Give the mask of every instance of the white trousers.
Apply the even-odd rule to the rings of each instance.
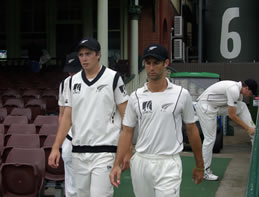
[[[131,175],[133,186],[134,192],[136,197],[180,197],[180,186],[182,178],[182,165],[180,156],[178,154],[171,156],[148,155],[144,155],[139,153],[135,153],[130,162],[131,168]]]
[[[205,169],[209,168],[211,165],[213,148],[216,140],[217,130],[217,115],[228,115],[228,106],[220,107],[215,107],[211,106],[209,102],[203,101],[199,101],[196,105],[196,112],[198,116],[201,127],[204,137],[204,139],[202,147],[202,151],[204,162]],[[237,103],[236,112],[240,119],[246,123],[249,127],[251,127],[255,128],[255,125],[253,121],[250,113],[247,107],[247,106],[244,102],[238,101]],[[253,136],[252,138],[250,135],[252,144],[253,144]]]
[[[112,169],[115,157],[115,153],[72,153],[72,161],[74,172],[74,177],[76,185],[77,197],[113,197],[113,187],[110,182],[109,175]]]
[[[72,146],[71,141],[66,138],[62,145],[62,157],[64,162],[65,176],[65,189],[66,197],[77,197],[76,192],[74,177],[74,175],[72,165]]]

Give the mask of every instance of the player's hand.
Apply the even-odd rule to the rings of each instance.
[[[193,181],[195,181],[195,184],[200,184],[202,182],[204,174],[204,169],[202,168],[194,168],[193,171]]]
[[[118,188],[118,187],[120,183],[120,176],[122,171],[119,165],[115,165],[117,166],[114,166],[110,174],[110,181],[112,185]]]
[[[54,149],[52,148],[51,152],[48,159],[48,165],[52,167],[53,168],[57,168],[59,165],[60,156],[60,152],[59,149]]]
[[[248,131],[247,129],[248,134],[253,136],[255,133],[255,128],[249,127]]]
[[[132,156],[132,150],[131,150],[129,151],[128,151],[123,160],[122,165],[122,169],[121,167],[122,171],[127,170],[130,166],[130,160]]]

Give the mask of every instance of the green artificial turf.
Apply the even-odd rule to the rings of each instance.
[[[212,165],[212,169],[213,173],[214,173],[220,177],[220,181],[203,181],[201,184],[197,185],[192,181],[192,172],[193,168],[195,165],[195,161],[193,157],[185,156],[181,156],[182,160],[183,168],[183,174],[181,188],[181,197],[214,197],[221,180],[223,176],[227,166],[229,163],[231,159],[229,158],[213,158]],[[122,173],[121,183],[118,189],[116,187],[114,190],[114,197],[135,197],[133,191],[130,174],[130,170],[128,170]]]

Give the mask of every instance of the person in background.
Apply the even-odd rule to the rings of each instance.
[[[217,131],[217,115],[227,115],[235,122],[240,126],[247,131],[247,132],[251,137],[252,144],[253,142],[253,137],[255,130],[255,125],[252,119],[249,111],[246,104],[242,102],[243,96],[247,97],[251,97],[254,93],[255,96],[258,86],[256,81],[252,79],[248,79],[243,82],[239,82],[227,80],[224,80],[216,83],[207,88],[197,99],[196,110],[202,130],[204,138],[202,149],[203,156],[205,168],[204,179],[211,181],[215,181],[220,178],[212,173],[210,166],[211,166],[212,158],[213,147],[215,143]]]
[[[59,108],[59,124],[61,124],[61,120],[63,115],[64,115],[64,111],[65,105],[69,98],[66,98],[67,92],[71,89],[70,85],[72,78],[72,76],[81,70],[82,68],[76,52],[72,52],[66,56],[66,62],[64,68],[64,72],[68,73],[69,75],[67,78],[60,83],[59,92],[59,98],[58,102]],[[66,197],[77,197],[76,193],[75,184],[72,165],[72,133],[70,129],[62,145],[62,157],[64,162],[65,174],[65,189]]]

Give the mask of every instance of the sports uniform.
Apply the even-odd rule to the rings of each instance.
[[[116,72],[101,65],[100,71],[94,79],[88,80],[86,77],[85,71],[83,70],[72,77],[71,90],[69,94],[69,99],[65,106],[72,107],[72,134],[73,138],[72,142],[73,146],[72,151],[72,162],[78,197],[84,196],[99,197],[109,197],[113,196],[113,188],[109,180],[109,175],[114,161],[119,135],[121,128],[121,120],[120,115],[117,109],[117,105],[126,102],[128,98],[123,81]]]
[[[123,121],[123,125],[130,127],[135,127],[138,123],[138,136],[135,148],[136,149],[136,153],[131,160],[131,170],[134,192],[137,197],[141,197],[146,196],[151,197],[170,196],[178,197],[179,195],[182,173],[182,166],[179,154],[183,149],[182,120],[186,123],[195,123],[194,112],[191,98],[187,90],[179,86],[173,84],[167,79],[168,86],[164,92],[152,92],[148,90],[147,84],[133,92],[130,96]]]
[[[240,118],[244,122],[250,127],[255,128],[255,124],[253,122],[250,114],[246,104],[242,101],[243,97],[240,93],[242,86],[242,82],[229,81],[227,80],[225,81],[221,81],[214,84],[205,90],[200,96],[197,100],[198,101],[196,105],[196,110],[202,130],[204,135],[204,139],[202,149],[205,168],[205,174],[204,178],[208,180],[217,180],[218,178],[217,176],[213,175],[210,169],[212,158],[212,152],[214,144],[216,139],[217,127],[217,115],[228,115],[228,106],[236,107],[236,113]],[[208,171],[206,174],[206,169]]]
[[[72,143],[71,145],[72,136],[71,129],[62,145],[62,157],[64,162],[65,178],[65,186],[66,196],[69,197],[76,197],[75,182],[73,177],[72,158]],[[67,95],[66,91],[69,91],[69,83],[71,80],[71,76],[69,76],[60,84],[59,93],[59,98],[58,102],[59,106],[64,107],[66,102],[67,102],[67,98],[65,98],[65,95]]]
[[[65,107],[65,105],[68,101],[68,95],[71,88],[71,85],[72,75],[78,72],[81,68],[80,62],[75,51],[66,56],[66,63],[64,67],[64,72],[68,72],[70,76],[68,77],[60,83],[59,92],[59,97],[58,104],[60,107],[60,114],[59,113],[60,119],[63,114],[63,109],[61,109]],[[65,178],[65,187],[66,197],[77,197],[76,193],[75,184],[72,165],[72,143],[71,145],[72,138],[72,134],[70,129],[69,132],[67,136],[62,145],[62,157],[64,162]]]

